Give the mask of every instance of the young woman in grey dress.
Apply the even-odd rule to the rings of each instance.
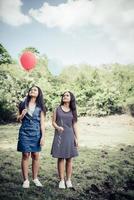
[[[30,154],[31,154],[32,160],[32,169],[33,181],[36,186],[40,186],[41,187],[42,185],[38,178],[39,162],[39,153],[41,150],[41,146],[44,145],[44,135],[45,127],[44,122],[46,109],[45,109],[43,101],[43,97],[42,92],[40,88],[36,86],[32,86],[29,90],[28,94],[24,101],[20,103],[19,108],[19,114],[18,118],[22,123],[19,132],[18,142],[17,149],[20,152],[22,152],[22,159],[21,163],[22,173],[24,181],[22,187],[25,188],[29,188],[30,183],[28,177],[28,166]]]
[[[59,184],[59,188],[61,188],[65,189],[65,187],[70,188],[72,187],[71,177],[72,173],[72,158],[76,156],[78,156],[78,151],[77,149],[78,145],[78,141],[77,120],[77,115],[76,104],[74,95],[70,91],[66,91],[62,96],[61,102],[59,107],[56,108],[53,114],[52,119],[52,125],[53,125],[55,129],[55,133],[51,151],[51,153],[54,158],[58,158],[57,162],[57,166],[60,180]],[[66,181],[63,179],[65,179],[64,174],[64,165],[65,163],[66,173]]]

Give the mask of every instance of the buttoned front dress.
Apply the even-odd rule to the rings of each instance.
[[[65,158],[63,159],[71,158],[79,155],[78,154],[77,148],[75,144],[75,136],[73,128],[73,115],[71,110],[68,112],[63,111],[60,105],[56,110],[56,122],[58,126],[62,126],[64,129],[64,131],[62,133],[55,129],[55,133],[52,145],[51,152],[52,156],[56,158]]]
[[[21,126],[19,130],[18,142],[17,147],[17,151],[24,152],[37,152],[41,151],[40,141],[41,137],[41,131],[40,120],[41,108],[40,108],[36,106],[33,112],[32,116],[28,113],[26,113],[26,114],[22,120],[22,122]]]

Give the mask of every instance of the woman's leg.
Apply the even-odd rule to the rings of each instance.
[[[60,180],[64,180],[64,159],[60,158],[58,158],[57,163],[58,172],[60,179]]]
[[[25,180],[29,179],[28,178],[28,171],[29,159],[30,153],[22,153],[22,158],[21,165],[23,178]]]
[[[40,163],[39,160],[39,152],[33,152],[31,153],[32,161],[32,173],[33,179],[36,179],[38,175],[39,167]]]
[[[66,176],[67,180],[70,180],[72,175],[72,158],[68,158],[67,160],[66,158]]]

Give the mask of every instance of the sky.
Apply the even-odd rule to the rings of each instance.
[[[64,65],[87,63],[91,65],[98,65],[117,62],[123,64],[134,63],[134,0],[0,0],[0,41],[8,51],[13,58],[18,59],[18,56],[23,49],[29,46],[32,46],[38,49],[41,54],[46,54],[50,62],[49,63],[49,67],[53,70],[57,69],[58,73]]]

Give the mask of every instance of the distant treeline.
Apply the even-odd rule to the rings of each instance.
[[[1,44],[0,49],[0,122],[6,122],[15,121],[19,103],[25,96],[29,87],[33,85],[38,85],[42,89],[44,96],[44,101],[48,109],[48,117],[50,112],[57,106],[60,101],[61,95],[64,91],[69,90],[75,94],[77,102],[78,111],[78,115],[81,116],[87,115],[104,116],[114,114],[130,113],[134,116],[134,65],[122,65],[117,63],[109,65],[105,65],[97,67],[96,68],[85,64],[77,66],[74,65],[65,67],[60,75],[56,76],[52,75],[49,71],[48,66],[48,60],[46,56],[40,55],[36,49],[32,47],[25,48],[35,52],[38,56],[38,62],[36,67],[33,71],[29,72],[24,71],[18,63],[12,59],[5,48]]]

